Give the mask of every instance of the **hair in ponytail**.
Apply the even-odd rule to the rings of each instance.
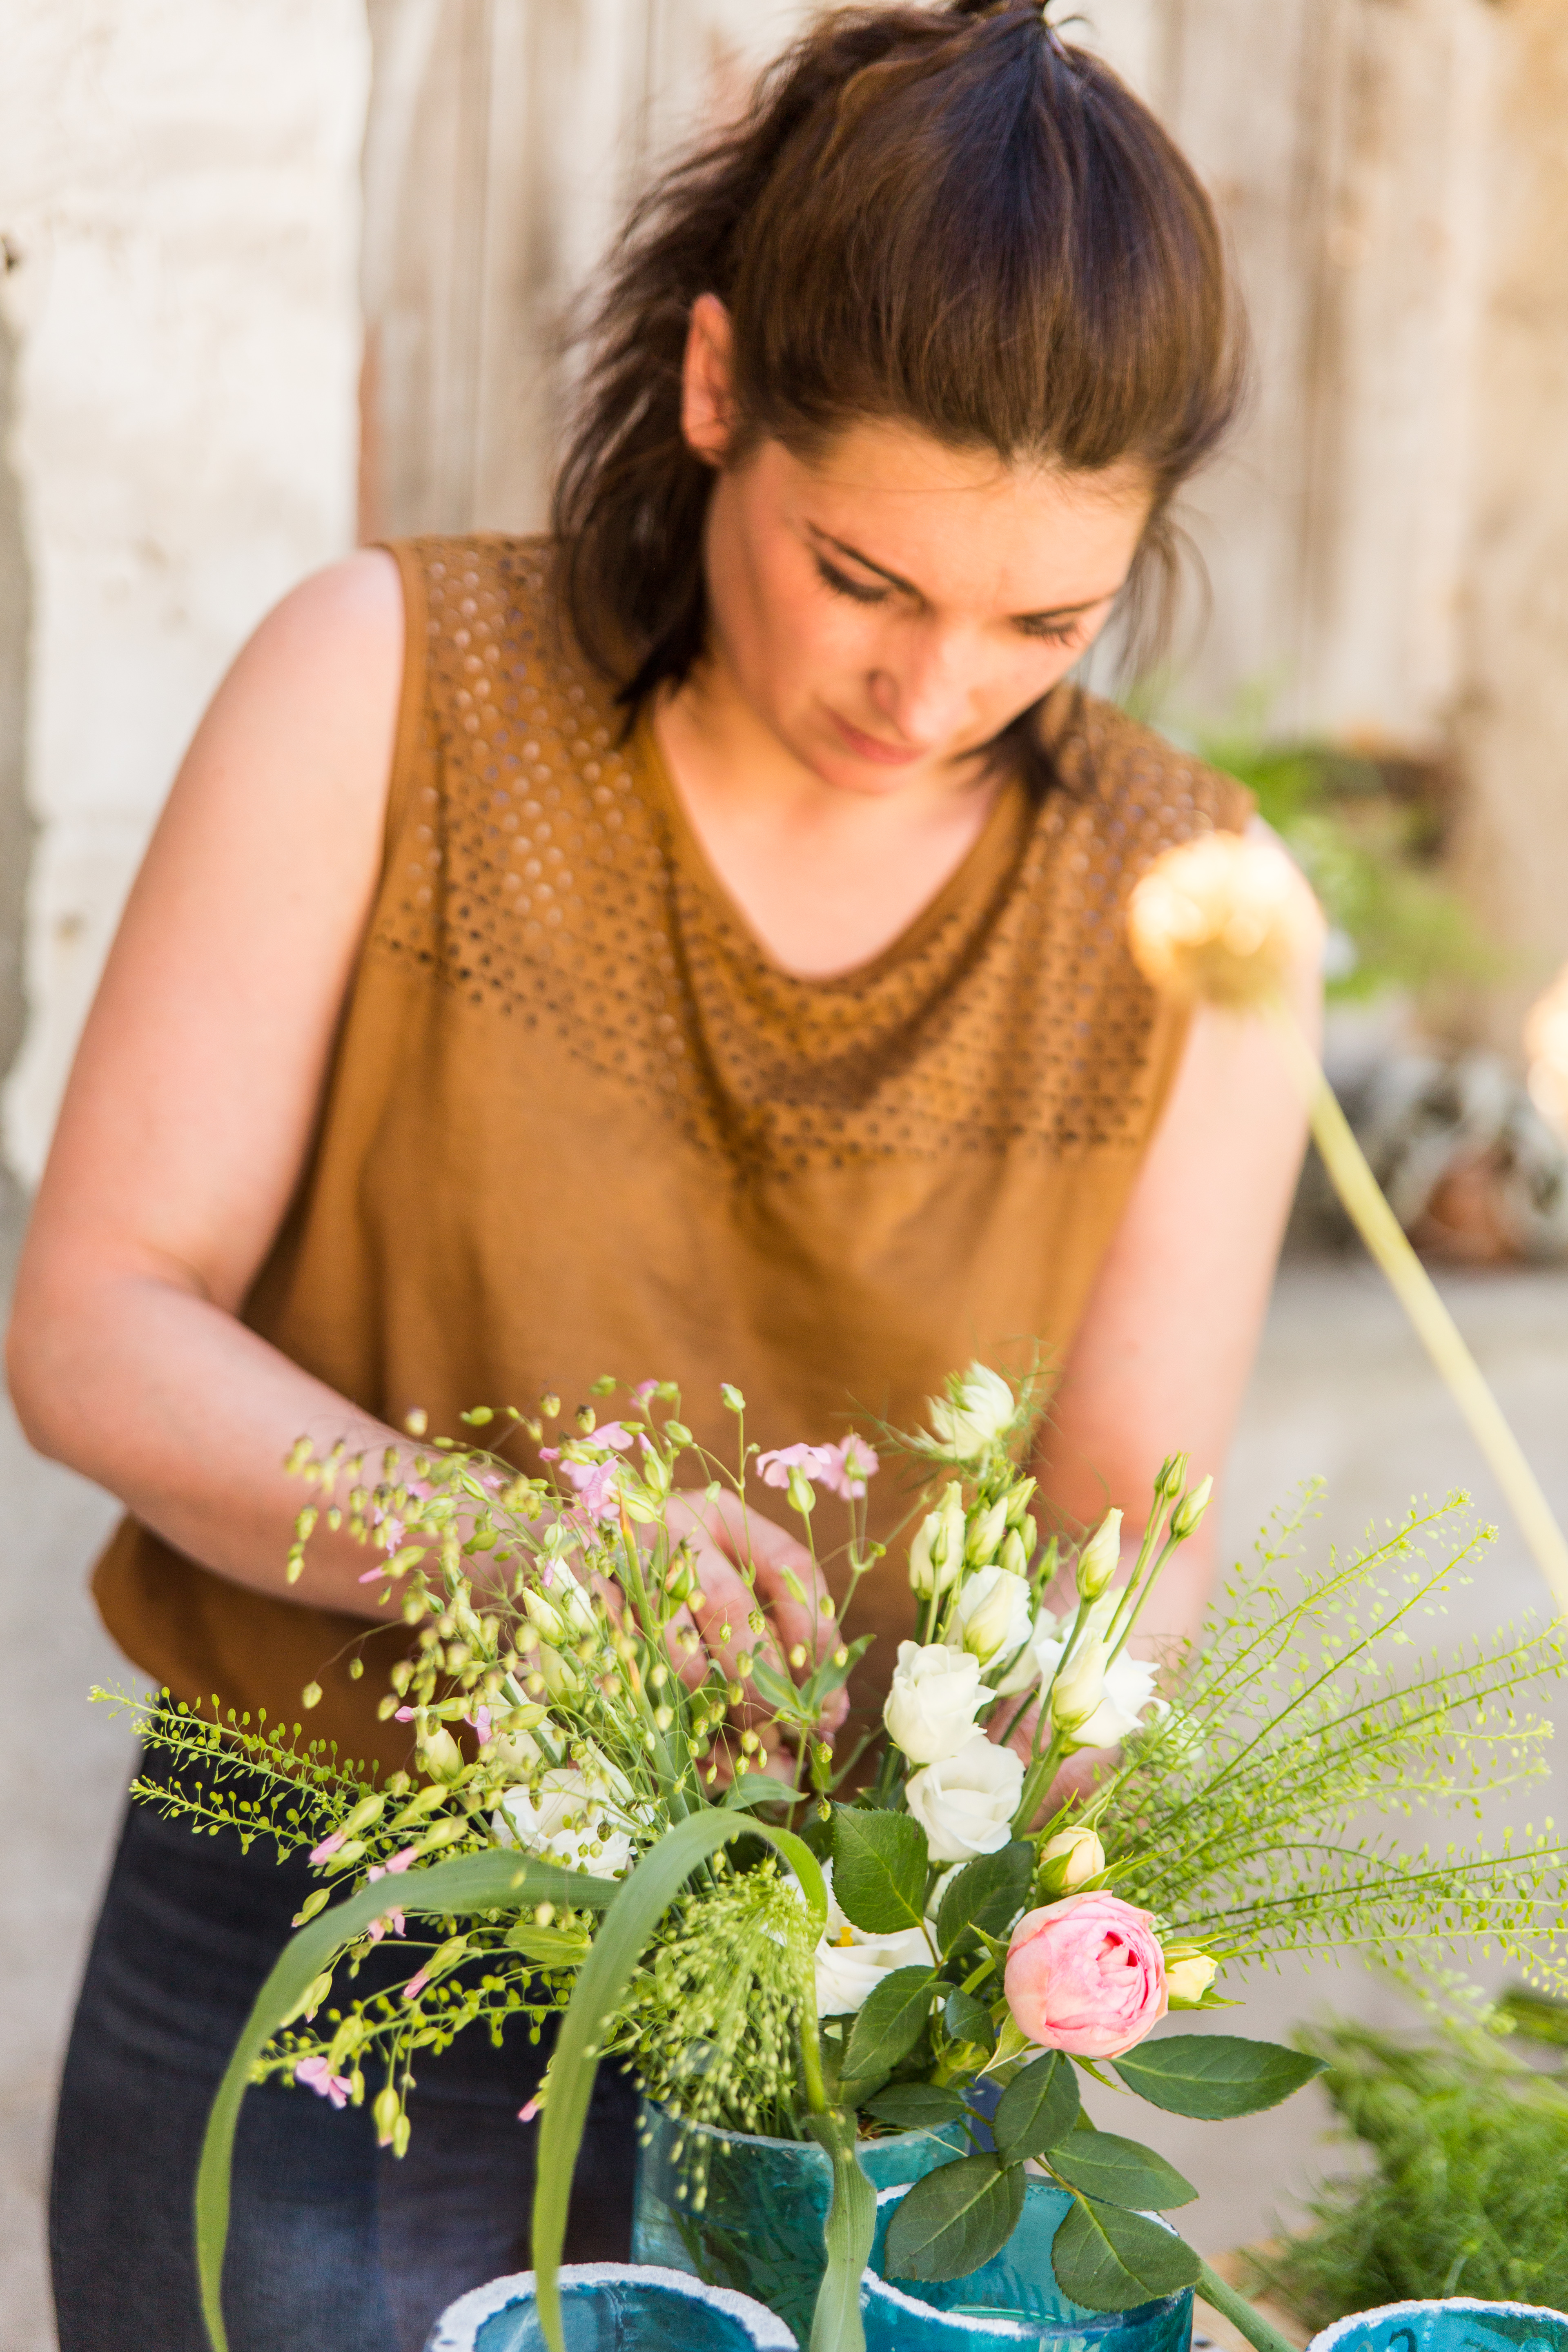
[[[1168,613],[1175,572],[1170,500],[1231,422],[1242,388],[1244,340],[1213,208],[1193,171],[1154,119],[1104,63],[1047,28],[1039,0],[885,5],[828,14],[767,70],[742,122],[675,164],[637,205],[595,319],[578,419],[556,481],[553,518],[563,613],[582,646],[634,710],[662,681],[683,679],[701,652],[706,621],[701,540],[712,472],[688,449],[680,429],[681,372],[690,307],[703,291],[718,295],[732,318],[739,433],[734,459],[770,436],[804,456],[853,421],[892,418],[951,444],[1091,473],[1131,460],[1145,470],[1154,504],[1129,593]],[[1027,713],[1006,734],[1037,790],[1050,780]]]

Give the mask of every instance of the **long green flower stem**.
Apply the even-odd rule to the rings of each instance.
[[[1343,1205],[1376,1263],[1381,1266],[1463,1415],[1500,1485],[1561,1612],[1568,1615],[1568,1545],[1531,1468],[1447,1307],[1394,1216],[1294,1014],[1281,998],[1273,998],[1265,1006],[1284,1059],[1304,1098],[1314,1140]]]
[[[1296,2347],[1267,2322],[1247,2300],[1223,2280],[1201,2258],[1197,2291],[1212,2307],[1231,2322],[1255,2348],[1255,2352],[1296,2352]]]

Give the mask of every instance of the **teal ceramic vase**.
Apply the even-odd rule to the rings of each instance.
[[[795,2338],[776,2316],[747,2295],[709,2286],[681,2273],[648,2267],[594,2264],[563,2267],[560,2275],[565,2352],[794,2352]],[[545,2352],[545,2339],[535,2305],[532,2272],[501,2278],[460,2298],[443,2315],[427,2342],[426,2352]]]
[[[1397,2303],[1346,2316],[1313,2338],[1308,2352],[1568,2352],[1568,2315],[1536,2306],[1454,2298]]]
[[[942,2283],[888,2279],[883,2274],[886,2232],[902,2190],[895,2188],[880,2193],[871,2262],[861,2291],[867,2352],[1019,2352],[1019,2347],[1039,2347],[1039,2352],[1188,2352],[1193,2326],[1193,2294],[1188,2290],[1118,2313],[1094,2313],[1069,2300],[1058,2286],[1050,2260],[1052,2240],[1072,2202],[1066,2193],[1044,2179],[1030,2179],[1019,2225],[999,2255],[968,2277]]]
[[[641,2122],[632,2249],[635,2262],[665,2266],[756,2297],[788,2323],[800,2345],[806,2344],[824,2265],[823,2231],[831,2195],[831,2167],[826,2152],[816,2144],[715,2131],[679,2121],[646,2101]],[[956,2125],[942,2130],[900,2134],[862,2143],[859,2160],[876,2187],[906,2186],[968,2149],[963,2131]]]

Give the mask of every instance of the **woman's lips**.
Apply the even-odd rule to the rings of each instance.
[[[876,764],[892,767],[912,764],[926,755],[922,748],[890,744],[866,734],[835,713],[830,713],[833,722],[851,752]]]

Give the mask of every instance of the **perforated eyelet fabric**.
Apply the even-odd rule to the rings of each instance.
[[[1061,784],[1036,809],[1011,785],[985,838],[927,916],[868,967],[827,981],[795,978],[770,962],[706,870],[642,734],[627,740],[609,688],[563,646],[547,613],[547,550],[536,541],[421,541],[427,593],[426,734],[374,940],[379,951],[426,966],[439,985],[525,1032],[545,1027],[574,1059],[633,1092],[699,1150],[773,1172],[872,1160],[1027,1150],[1055,1157],[1130,1140],[1148,1123],[1148,1055],[1156,1003],[1126,951],[1123,914],[1128,890],[1161,849],[1213,824],[1240,822],[1240,791],[1102,702],[1068,693],[1056,751]]]

